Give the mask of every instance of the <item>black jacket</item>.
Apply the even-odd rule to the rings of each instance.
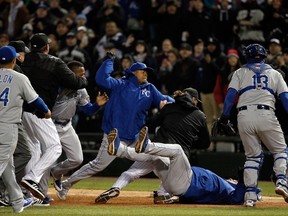
[[[47,105],[51,111],[55,101],[58,93],[59,87],[68,88],[76,90],[79,89],[84,88],[88,85],[86,78],[79,77],[74,74],[61,59],[53,56],[42,53],[36,52],[31,52],[25,55],[25,61],[22,63],[21,68],[26,76],[28,77],[33,87],[37,93],[44,101]],[[27,111],[32,111],[25,108],[23,108]]]
[[[185,95],[183,96],[179,96],[175,98],[175,103],[165,105],[160,111],[160,112],[156,119],[154,119],[153,123],[160,126],[155,135],[154,141],[156,142],[177,144],[181,145],[185,153],[189,157],[192,150],[199,149],[205,149],[209,147],[210,143],[210,135],[207,126],[206,118],[205,114],[192,104],[190,96]]]

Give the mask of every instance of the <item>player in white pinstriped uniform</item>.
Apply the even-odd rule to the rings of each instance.
[[[95,113],[102,106],[108,101],[108,97],[105,92],[102,96],[99,92],[96,98],[96,103],[92,104],[90,103],[90,99],[86,89],[85,88],[77,90],[65,89],[61,91],[57,98],[54,106],[52,110],[52,118],[58,132],[63,149],[66,154],[67,159],[59,163],[51,169],[51,173],[54,179],[54,186],[57,191],[61,191],[62,187],[61,178],[71,170],[79,166],[83,162],[83,158],[82,147],[79,139],[77,134],[72,126],[71,119],[75,115],[77,107],[79,107],[80,111],[87,115],[91,115]],[[81,77],[85,75],[85,70],[84,66],[81,62],[75,61],[70,61],[67,65],[76,75]]]
[[[0,176],[2,176],[4,184],[5,184],[9,194],[9,199],[12,205],[14,212],[18,213],[22,212],[24,207],[27,207],[32,204],[32,199],[29,198],[24,201],[22,192],[16,181],[13,159],[13,154],[16,147],[18,136],[18,125],[21,121],[22,107],[24,100],[36,107],[42,112],[45,113],[44,117],[50,119],[51,113],[47,106],[34,90],[27,77],[13,70],[16,63],[16,57],[19,55],[12,46],[3,46],[0,50],[0,155]]]
[[[269,65],[265,64],[265,60],[267,53],[264,47],[258,44],[252,44],[246,47],[244,51],[247,59],[247,64],[243,66],[235,72],[229,85],[228,92],[225,100],[223,113],[219,121],[226,124],[228,121],[230,111],[237,93],[239,97],[237,107],[239,111],[238,116],[238,127],[240,136],[245,150],[246,160],[244,167],[244,182],[246,186],[245,201],[244,205],[247,207],[252,207],[256,205],[256,190],[258,182],[258,176],[263,160],[263,155],[261,145],[261,141],[273,155],[274,159],[274,164],[273,169],[277,177],[275,192],[283,196],[286,202],[288,202],[287,177],[286,178],[287,162],[287,147],[282,130],[274,112],[275,108],[275,96],[280,97],[281,101],[288,113],[288,88],[281,74],[277,71],[273,69]]]
[[[30,40],[30,50],[32,51],[25,56],[25,60],[21,66],[24,73],[29,78],[32,85],[36,91],[43,99],[49,108],[52,109],[57,96],[58,87],[75,89],[75,90],[83,88],[87,86],[87,80],[84,78],[76,76],[67,66],[62,60],[56,57],[49,55],[49,45],[50,41],[46,35],[42,33],[37,33],[32,36]],[[26,107],[23,114],[23,124],[29,137],[28,141],[31,149],[32,158],[38,153],[33,151],[38,149],[34,146],[40,144],[41,148],[41,158],[34,164],[30,164],[31,170],[22,178],[21,185],[32,193],[35,197],[43,200],[45,198],[45,194],[39,189],[39,183],[43,175],[49,171],[52,166],[61,154],[62,150],[59,136],[55,125],[51,119],[44,119],[36,117],[33,113],[37,114],[37,110]]]

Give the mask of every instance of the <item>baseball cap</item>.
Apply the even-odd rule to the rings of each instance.
[[[180,48],[180,50],[183,49],[187,50],[192,51],[192,46],[188,43],[182,43],[180,46],[179,50]]]
[[[20,55],[18,54],[20,53],[17,53],[14,47],[10,46],[4,46],[0,48],[0,63],[6,63],[10,62],[15,58]]]
[[[129,69],[128,73],[129,72],[133,72],[139,70],[144,70],[148,72],[152,72],[155,71],[151,68],[146,66],[146,64],[140,62],[136,62],[134,63],[133,63]]]
[[[207,41],[207,45],[212,44],[217,45],[218,44],[218,40],[214,37],[209,37]]]
[[[46,45],[50,43],[51,41],[46,34],[42,33],[37,33],[33,35],[32,36],[30,40],[30,43],[32,48],[41,48]]]
[[[72,31],[70,32],[68,32],[66,36],[66,38],[72,37],[76,37],[75,33]]]
[[[48,5],[43,2],[40,2],[37,6],[37,10],[39,8],[48,9]]]
[[[183,91],[183,92],[187,92],[191,97],[195,97],[198,101],[202,103],[202,102],[199,98],[199,94],[197,90],[191,87],[187,88],[186,87]]]
[[[29,53],[30,51],[28,47],[27,47],[23,41],[19,40],[17,41],[9,41],[11,42],[7,45],[14,47],[17,53],[22,52]]]
[[[87,21],[87,18],[85,14],[80,13],[80,14],[77,15],[76,20],[83,19],[81,20]]]
[[[270,38],[270,44],[275,43],[273,44],[281,45],[280,40],[276,38],[272,38],[271,40]]]
[[[82,31],[87,32],[87,27],[83,26],[79,26],[77,29],[77,31]]]
[[[228,58],[232,56],[236,57],[238,59],[239,58],[238,51],[234,49],[229,49],[227,53],[227,56]]]

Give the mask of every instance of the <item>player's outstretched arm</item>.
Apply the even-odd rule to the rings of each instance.
[[[107,94],[106,95],[106,91],[105,93],[104,91],[102,95],[100,91],[99,91],[97,96],[96,99],[96,104],[97,102],[98,106],[102,106],[104,105],[108,102],[109,98]]]

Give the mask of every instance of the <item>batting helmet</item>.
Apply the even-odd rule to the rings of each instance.
[[[249,45],[245,48],[244,53],[246,57],[247,58],[251,58],[256,59],[254,58],[259,58],[263,59],[267,57],[267,52],[266,50],[262,45],[258,44],[251,44]]]

